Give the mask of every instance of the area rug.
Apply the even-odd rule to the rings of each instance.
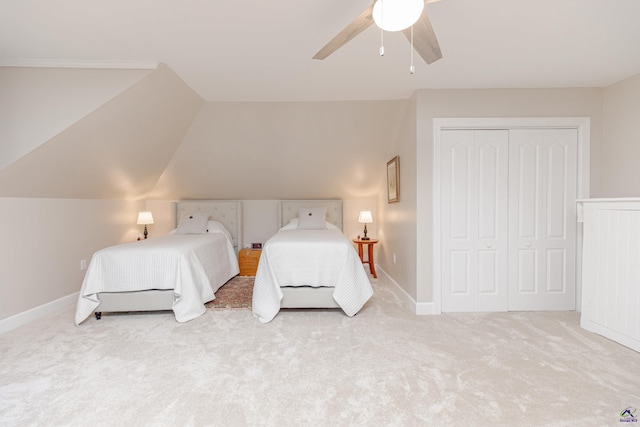
[[[252,296],[255,277],[249,276],[236,276],[221,287],[215,294],[216,299],[204,305],[210,309],[251,309]]]

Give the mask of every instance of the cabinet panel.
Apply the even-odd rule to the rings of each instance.
[[[581,326],[640,352],[640,275],[640,199],[632,201],[602,199],[598,201],[588,201],[584,202],[583,290]]]

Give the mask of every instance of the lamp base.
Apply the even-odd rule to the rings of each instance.
[[[370,238],[365,236],[360,238],[362,239],[360,240],[370,240]]]
[[[365,222],[364,227],[364,236],[360,239],[363,240],[370,240],[369,236],[368,238],[367,235],[367,225]]]

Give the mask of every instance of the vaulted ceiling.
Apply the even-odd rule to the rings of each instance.
[[[384,164],[392,154],[402,126],[416,126],[404,123],[408,100],[317,102],[206,102],[164,63],[148,74],[134,73],[125,80],[119,71],[58,69],[0,68],[0,81],[11,80],[14,84],[0,85],[0,99],[8,99],[3,94],[13,92],[10,103],[23,104],[22,114],[10,117],[16,131],[8,133],[0,126],[0,140],[17,149],[9,152],[0,147],[0,156],[9,158],[5,165],[0,165],[0,197],[111,199],[174,199],[197,198],[240,199],[320,198],[373,198],[379,191],[384,175]],[[46,111],[53,114],[59,109],[68,109],[72,112],[54,123],[66,123],[58,134],[55,126],[44,126],[41,132],[28,133],[29,126],[38,127]],[[121,90],[101,104],[96,102],[112,93],[117,82]],[[93,83],[94,91],[84,85],[85,79]],[[47,104],[41,112],[38,104]],[[108,83],[101,88],[100,80]]]
[[[0,170],[0,197],[90,198],[101,199],[142,199],[152,190],[175,152],[204,101],[166,66],[162,65],[158,69],[64,129],[59,133],[35,144],[35,148]]]
[[[164,62],[206,101],[288,101],[405,99],[419,88],[489,88],[604,87],[640,72],[640,24],[640,0],[444,0],[427,4],[426,9],[438,38],[444,58],[428,66],[417,56],[415,75],[409,75],[409,44],[401,33],[386,33],[384,39],[386,55],[379,58],[380,33],[373,25],[324,61],[310,59],[318,50],[369,5],[372,0],[312,0],[300,1],[202,0],[180,1],[158,0],[113,0],[102,2],[79,0],[0,0],[0,65],[70,65],[108,67],[143,67]]]

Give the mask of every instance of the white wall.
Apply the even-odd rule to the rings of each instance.
[[[176,206],[173,201],[153,200],[147,200],[145,203],[145,210],[152,212],[154,220],[154,224],[148,225],[148,231],[150,236],[157,236],[166,234],[175,228],[178,220],[177,217]],[[143,230],[141,230],[139,235],[142,235]]]
[[[0,246],[0,297],[0,320],[74,293],[79,291],[85,272],[80,270],[80,261],[84,259],[89,261],[93,253],[100,248],[128,241],[135,241],[141,229],[136,224],[137,214],[144,206],[143,202],[129,201],[54,199],[0,198],[0,235],[2,239]]]
[[[348,199],[344,200],[343,209],[343,232],[348,238],[353,239],[364,234],[364,225],[357,222],[361,210],[368,210],[372,212],[372,223],[367,225],[367,235],[374,239],[379,238],[378,223],[379,225],[378,198],[376,197],[353,199]],[[378,251],[380,245],[374,245],[374,256]],[[376,254],[375,258],[376,264],[379,260]]]
[[[277,200],[243,200],[243,238],[242,247],[250,247],[252,243],[264,243],[279,230],[279,205]]]
[[[403,116],[403,122],[399,132],[393,144],[388,147],[387,156],[387,162],[397,155],[399,159],[400,181],[399,179],[400,202],[387,203],[386,171],[379,193],[379,215],[381,220],[379,230],[381,242],[377,245],[378,255],[375,262],[411,295],[416,295],[416,265],[417,261],[415,252],[416,240],[416,171],[417,164],[416,155],[416,97],[412,96]]]
[[[602,147],[603,179],[601,195],[607,197],[636,197],[640,195],[640,74],[604,89],[604,101],[603,105],[604,121],[604,133]]]
[[[255,200],[300,199],[355,199],[376,197],[384,175],[388,149],[397,135],[406,103],[401,101],[344,102],[234,103],[206,103],[198,115],[149,198],[162,200],[173,199],[232,199]]]

